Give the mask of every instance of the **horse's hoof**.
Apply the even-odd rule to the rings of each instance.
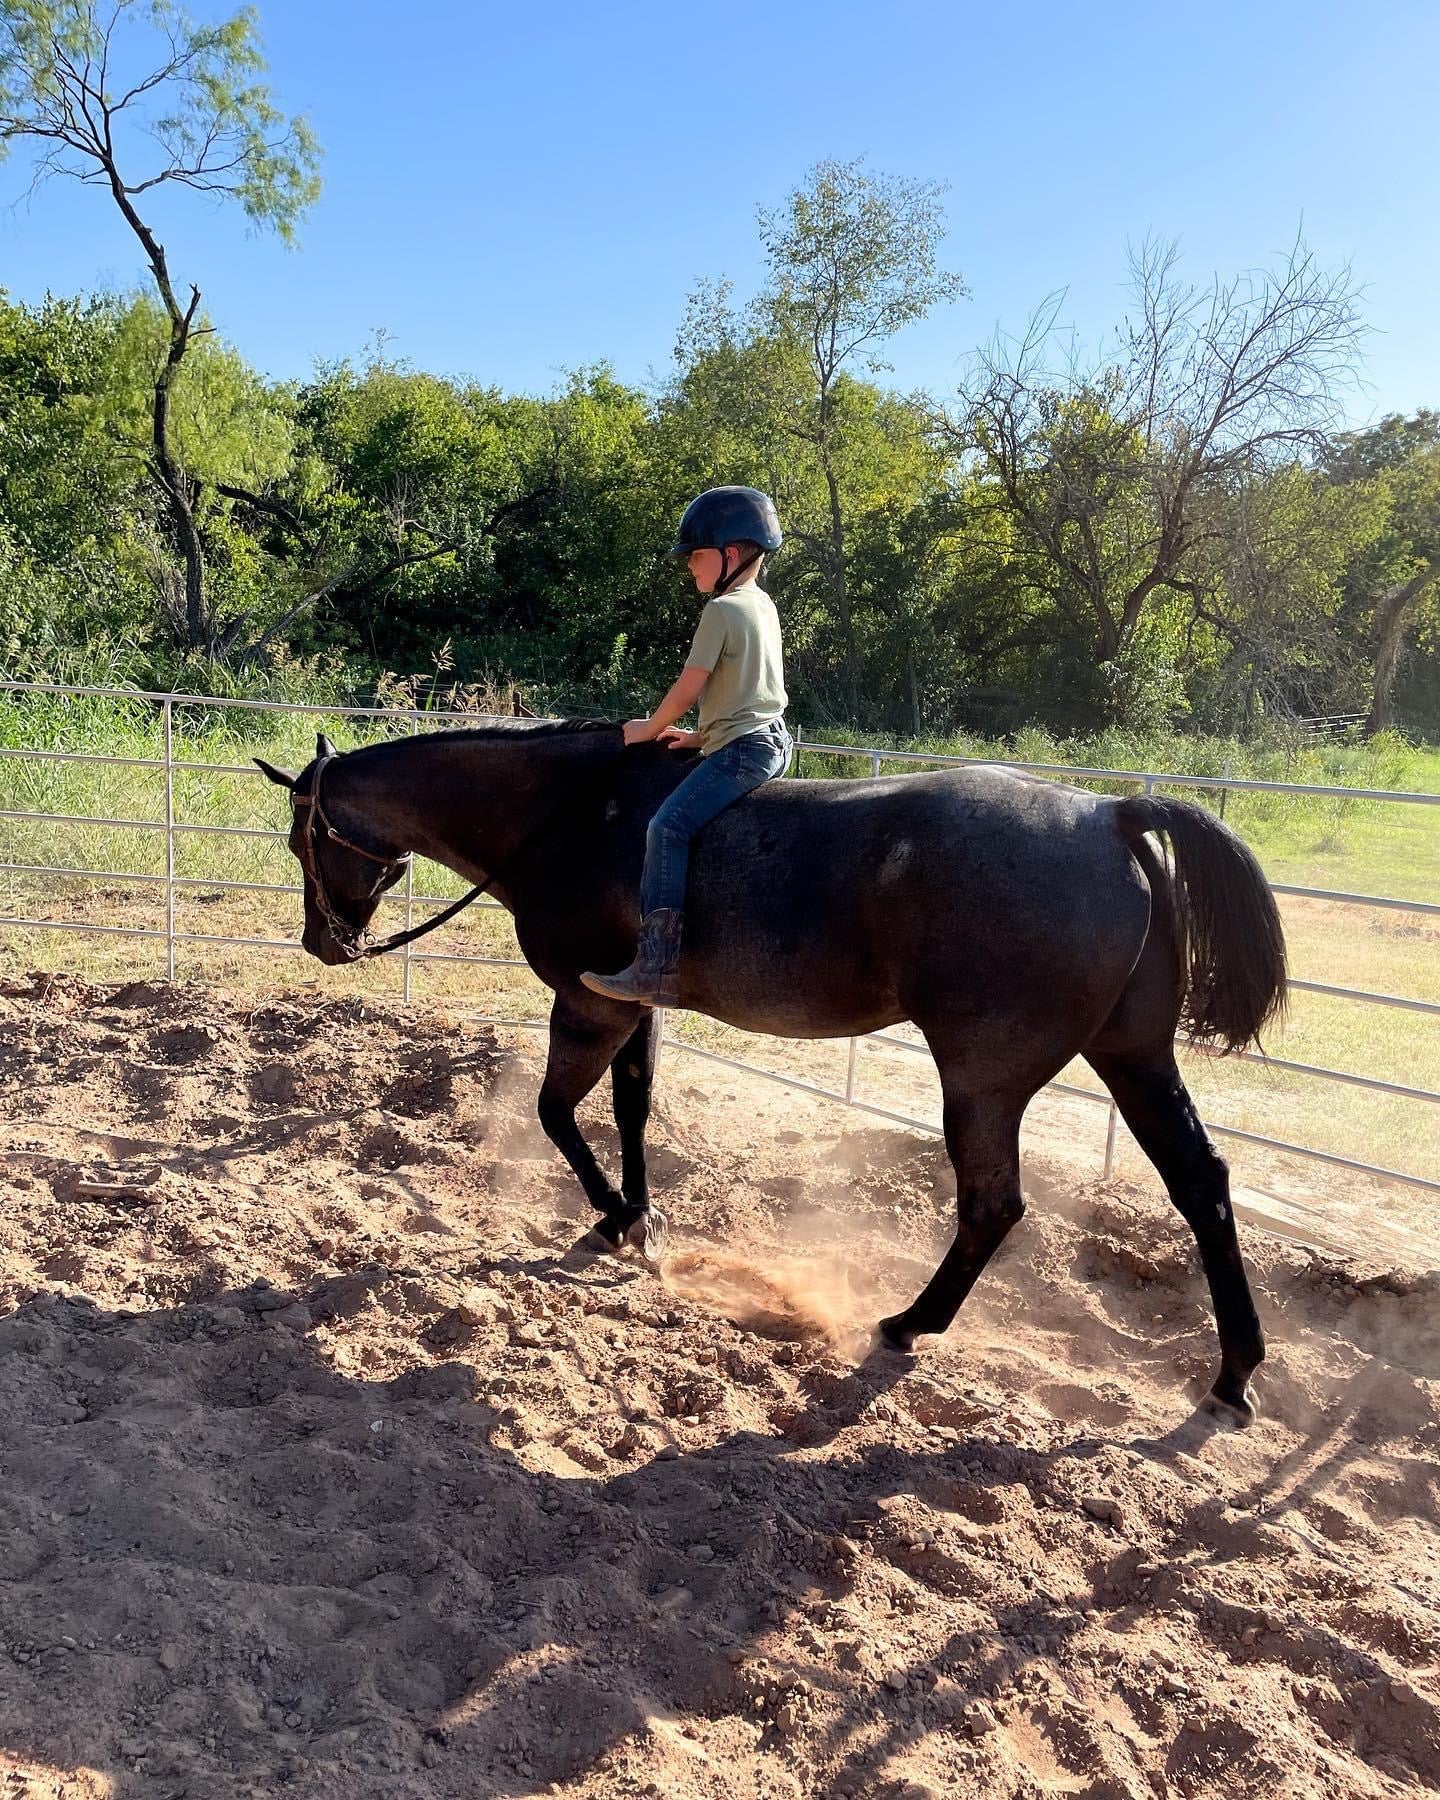
[[[669,1225],[665,1215],[656,1209],[649,1209],[632,1222],[624,1234],[624,1241],[637,1252],[645,1263],[652,1267],[658,1267],[664,1256],[669,1241]]]
[[[618,1235],[611,1235],[606,1229],[606,1224],[598,1221],[590,1230],[583,1241],[588,1249],[601,1253],[616,1256],[623,1255],[624,1245]]]
[[[617,1193],[614,1205],[602,1211],[600,1217],[595,1219],[585,1240],[591,1248],[612,1255],[622,1255],[625,1248],[625,1237],[623,1221],[623,1202]]]
[[[902,1354],[914,1355],[917,1333],[906,1324],[903,1315],[895,1315],[879,1322],[877,1329],[880,1342],[888,1348]]]
[[[1200,1402],[1201,1409],[1211,1416],[1238,1429],[1246,1429],[1255,1422],[1258,1411],[1258,1402],[1253,1388],[1247,1383],[1238,1400],[1222,1395],[1218,1390],[1218,1384]]]

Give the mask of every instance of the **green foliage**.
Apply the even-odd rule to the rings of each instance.
[[[693,587],[664,554],[682,505],[706,485],[747,481],[775,493],[788,538],[765,577],[782,612],[795,717],[809,728],[937,742],[960,730],[1000,742],[1037,724],[1067,741],[1099,732],[1159,743],[1175,731],[1267,742],[1278,718],[1365,709],[1381,691],[1440,694],[1440,426],[1424,413],[1320,446],[1205,349],[1195,295],[1176,290],[1168,257],[1147,252],[1136,273],[1144,292],[1169,307],[1095,368],[1043,371],[1035,337],[948,422],[925,395],[898,395],[880,380],[888,337],[962,289],[939,265],[940,189],[829,162],[760,222],[766,277],[746,305],[720,280],[695,289],[678,335],[671,379],[648,393],[596,365],[537,397],[412,369],[377,346],[362,362],[326,364],[301,386],[268,383],[195,312],[177,362],[175,297],[161,256],[156,294],[0,309],[0,653],[26,671],[96,669],[193,687],[314,681],[319,691],[508,692],[514,682],[538,709],[631,713],[669,685],[699,611]],[[120,6],[111,71],[156,40],[169,46],[143,91],[111,94],[126,131],[145,120],[162,179],[201,188],[212,129],[237,160],[217,181],[257,221],[287,231],[314,184],[308,137],[276,112],[263,88],[253,14],[198,28],[165,4]],[[1279,329],[1275,306],[1308,323],[1314,412],[1346,344],[1351,299],[1297,254],[1269,287],[1216,289],[1220,334]],[[46,64],[101,29],[88,5],[0,3],[0,131],[29,137],[49,103]],[[176,482],[158,481],[152,414],[163,386]],[[182,572],[176,488],[200,545]],[[1170,360],[1164,317],[1206,367]],[[192,634],[190,574],[204,576],[203,630]],[[81,144],[38,170],[70,173]]]
[[[266,70],[253,7],[214,24],[196,24],[174,0],[122,0],[102,10],[90,0],[0,0],[0,150],[28,138],[36,150],[36,178],[62,173],[84,179],[111,161],[129,172],[124,190],[130,200],[167,183],[234,198],[252,223],[291,240],[298,219],[319,194],[318,147],[304,119],[286,119],[259,76]]]
[[[690,492],[719,479],[749,482],[774,494],[787,530],[787,547],[771,562],[773,587],[786,621],[793,682],[820,716],[856,715],[864,671],[887,687],[884,711],[903,705],[916,712],[927,600],[910,576],[903,597],[877,585],[896,572],[897,519],[923,514],[944,489],[946,459],[930,434],[926,409],[862,377],[883,370],[882,349],[895,332],[964,291],[960,278],[937,267],[942,220],[939,185],[873,175],[860,163],[824,162],[775,211],[759,215],[768,271],[764,287],[747,308],[735,308],[726,282],[704,283],[692,294],[676,345],[676,374],[661,404],[662,443],[675,469],[690,471]]]
[[[1083,702],[1102,716],[1144,705],[1166,707],[1165,684],[1138,666],[1150,660],[1143,641],[1177,594],[1189,597],[1193,624],[1223,633],[1236,624],[1236,610],[1215,605],[1217,591],[1244,559],[1245,545],[1223,514],[1284,469],[1302,469],[1340,413],[1339,397],[1352,382],[1360,336],[1357,292],[1348,271],[1325,272],[1299,241],[1274,269],[1197,289],[1180,280],[1175,248],[1151,241],[1132,256],[1132,306],[1111,347],[1087,360],[1058,330],[1059,295],[1041,307],[1017,343],[1000,336],[977,354],[956,414],[943,425],[953,449],[1011,518],[1015,553],[1024,560],[1033,613],[1079,674],[1087,657],[1093,670]],[[1259,675],[1246,686],[1244,705],[1253,712]]]
[[[887,367],[879,355],[886,341],[940,304],[964,294],[962,278],[938,267],[938,244],[943,231],[942,184],[872,174],[860,160],[844,163],[821,161],[780,208],[759,213],[760,235],[770,273],[758,306],[774,337],[794,340],[816,369],[819,386],[854,357],[875,373]]]
[[[1394,689],[1411,642],[1428,643],[1440,626],[1440,415],[1424,409],[1409,419],[1391,416],[1371,430],[1339,438],[1327,458],[1330,475],[1355,504],[1365,506],[1373,528],[1349,560],[1345,580],[1351,630],[1364,647],[1371,674],[1370,725],[1378,730],[1394,723]]]
[[[106,301],[70,302],[49,299],[33,309],[11,304],[0,289],[0,483],[4,524],[17,543],[52,566],[113,547],[133,500],[134,472],[107,432],[93,402],[104,383],[116,327],[116,308]]]
[[[174,387],[174,434],[192,471],[215,614],[267,639],[256,666],[324,657],[362,688],[387,671],[520,685],[533,701],[568,711],[637,709],[667,684],[692,632],[698,602],[682,572],[663,557],[678,511],[694,491],[721,479],[750,480],[778,492],[789,538],[767,577],[783,613],[797,718],[829,731],[850,724],[919,737],[960,724],[1003,734],[1040,718],[1058,728],[1264,730],[1271,715],[1360,709],[1370,680],[1368,592],[1382,570],[1404,575],[1417,563],[1431,450],[1412,443],[1383,466],[1314,467],[1296,461],[1257,471],[1210,496],[1189,586],[1163,589],[1111,657],[1095,660],[1086,627],[1037,560],[1001,483],[953,458],[922,405],[846,373],[833,384],[830,465],[844,514],[851,638],[846,642],[825,563],[830,500],[824,465],[787,426],[783,395],[805,396],[807,375],[778,340],[752,335],[728,305],[711,307],[682,341],[676,377],[656,396],[627,387],[602,368],[577,373],[540,399],[437,377],[375,354],[363,365],[334,364],[298,390],[266,383],[214,333],[199,338]],[[152,597],[172,566],[143,468],[146,401],[165,321],[151,300],[0,303],[0,512],[6,550],[6,654],[32,668],[110,638],[129,662],[166,662]],[[1054,409],[1056,441],[1108,429],[1088,403]],[[1102,482],[1099,511],[1125,555],[1121,499]],[[1412,634],[1417,658],[1435,657],[1423,605]],[[850,704],[850,644],[860,673],[860,704]]]
[[[206,323],[195,337],[172,386],[172,441],[178,458],[194,481],[211,486],[220,481],[259,490],[284,478],[295,454],[289,393],[268,383]],[[104,430],[127,449],[137,469],[143,468],[150,449],[154,385],[168,350],[170,326],[162,308],[148,295],[138,293],[117,316],[92,398]]]
[[[153,191],[178,186],[235,202],[254,225],[290,240],[298,217],[319,193],[316,144],[302,119],[286,120],[257,76],[265,69],[251,8],[216,23],[196,25],[173,0],[120,0],[100,11],[91,0],[0,0],[0,154],[19,142],[32,151],[34,184],[59,174],[105,188],[144,255],[160,303],[158,311],[139,302],[121,323],[108,367],[113,379],[100,399],[120,440],[143,452],[159,508],[145,535],[161,629],[193,650],[254,655],[289,614],[264,622],[232,531],[208,532],[204,489],[266,479],[288,460],[275,403],[239,359],[206,344],[210,328],[196,323],[201,293],[193,283],[183,304],[166,253],[144,216]],[[219,552],[221,568],[207,586],[207,561]],[[148,405],[134,372],[149,378]]]

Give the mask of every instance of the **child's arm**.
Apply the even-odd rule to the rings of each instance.
[[[658,739],[697,703],[712,671],[706,668],[687,665],[669,691],[647,718],[629,721],[624,727],[624,741],[628,746]]]

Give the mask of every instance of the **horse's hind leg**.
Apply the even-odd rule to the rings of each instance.
[[[973,1096],[955,1091],[958,1081],[942,1067],[944,1140],[957,1178],[957,1231],[953,1243],[925,1289],[903,1312],[880,1321],[881,1338],[895,1349],[910,1351],[918,1334],[941,1333],[950,1326],[966,1296],[1003,1239],[1023,1215],[1019,1155],[1019,1127],[1025,1104],[1009,1095],[980,1094]]]
[[[655,1064],[659,1041],[658,1014],[654,1009],[641,1009],[639,1024],[615,1056],[611,1065],[613,1110],[620,1137],[624,1210],[615,1223],[619,1233],[651,1263],[660,1261],[669,1232],[664,1215],[650,1206],[646,1163],[645,1136],[650,1114]],[[608,1238],[610,1221],[599,1228]]]
[[[1264,1357],[1264,1342],[1241,1255],[1229,1195],[1228,1166],[1207,1136],[1169,1048],[1149,1057],[1088,1051],[1085,1057],[1109,1089],[1130,1130],[1163,1179],[1170,1197],[1195,1234],[1210,1288],[1221,1349],[1221,1368],[1205,1404],[1244,1426],[1254,1421],[1256,1406],[1249,1379]]]

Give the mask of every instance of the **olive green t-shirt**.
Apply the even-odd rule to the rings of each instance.
[[[709,755],[745,735],[781,719],[787,702],[783,673],[781,635],[777,611],[771,598],[752,580],[706,603],[685,665],[710,671],[699,701],[699,725],[703,755]]]

